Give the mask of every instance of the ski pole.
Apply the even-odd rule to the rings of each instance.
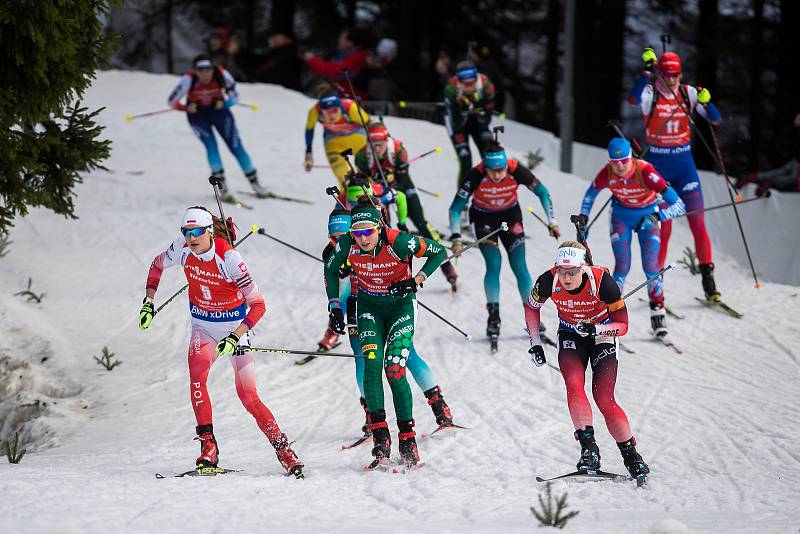
[[[734,196],[730,188],[728,188],[729,197],[734,211],[737,223],[751,270],[755,284],[755,288],[760,288],[761,286],[756,273],[749,247],[747,242]],[[710,130],[712,135],[712,139],[717,153],[717,157],[728,184],[731,183],[722,155],[717,138],[714,125],[709,123]],[[738,199],[741,200],[741,195],[738,195]]]
[[[289,248],[310,258],[320,261],[322,261],[321,259],[295,246],[290,244],[267,233],[263,228],[259,228],[258,233]]]
[[[500,227],[478,240],[472,243],[461,249],[458,253],[454,253],[448,256],[442,263],[445,263],[454,259],[460,256],[468,250],[477,246],[501,231],[508,231],[508,226],[506,222],[502,222]]]
[[[157,314],[172,301],[185,291],[188,287],[188,284],[185,284],[169,298],[157,308],[154,312],[154,316]],[[250,231],[233,245],[237,247],[248,238],[255,233],[260,233],[262,230],[257,225],[253,224]]]
[[[441,197],[441,193],[432,191],[419,187],[415,187],[415,189],[423,193],[439,198]]]
[[[612,194],[606,201],[590,222],[588,226],[586,228],[586,232],[587,232],[611,202],[613,198]]]
[[[312,351],[276,348],[252,347],[239,346],[233,354],[237,356],[252,352],[269,353],[283,355],[295,354],[296,355],[309,355],[319,357],[361,358],[370,359],[375,359],[375,355],[371,356],[350,354]]]
[[[233,242],[225,215],[221,204],[220,195],[220,185],[222,178],[216,174],[212,174],[209,178],[209,181],[214,191],[215,196],[226,233],[228,240],[228,242],[232,244]]]
[[[675,218],[683,217],[695,214],[732,206],[735,204],[737,205],[745,203],[764,199],[769,197],[771,195],[767,195],[760,197],[756,197],[735,202],[731,203],[727,203],[705,208],[691,211],[678,216]]]
[[[446,324],[463,335],[467,341],[472,341],[472,336],[462,330],[442,316],[429,307],[424,304],[417,299],[417,304],[426,310]]]
[[[586,261],[588,265],[593,266],[593,262],[592,257],[585,234],[586,230],[581,223],[578,215],[570,215],[570,221],[575,225],[577,232],[578,242],[584,246],[586,250]]]
[[[407,162],[409,165],[431,154],[436,153],[441,153],[442,149],[439,147],[434,148],[417,156],[416,156]]]
[[[341,72],[343,73],[349,87],[351,93],[358,109],[358,115],[362,128],[366,134],[367,142],[373,161],[378,162],[380,161],[371,139],[367,132],[367,127],[366,122],[362,113],[363,109],[360,99],[354,88],[347,68],[342,68]],[[381,180],[386,190],[389,191],[389,184],[385,177],[382,166],[379,164],[377,165]]]
[[[659,272],[650,277],[633,289],[623,296],[620,299],[625,300],[655,279],[659,278],[661,276],[667,271],[675,268],[675,263],[669,264],[659,270]],[[592,322],[598,319],[608,312],[604,309],[603,311],[594,316],[590,318],[587,322]]]
[[[528,212],[532,215],[541,223],[546,227],[547,227],[549,232],[550,227],[547,222],[543,219],[537,214],[535,212],[533,208],[534,207],[528,207]],[[552,236],[557,241],[558,241],[558,237]]]
[[[341,193],[336,185],[326,188],[326,194],[330,196],[334,199],[338,206],[347,211],[349,211],[341,202],[338,197]]]
[[[133,115],[129,114],[124,116],[124,120],[127,122],[131,122],[135,119],[147,117],[165,113],[172,111],[176,111],[176,108],[170,108],[149,112]]]
[[[236,105],[246,107],[254,111],[257,111],[258,109],[257,105],[255,104],[249,104],[241,102],[237,102]]]

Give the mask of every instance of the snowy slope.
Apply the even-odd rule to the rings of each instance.
[[[307,478],[301,482],[283,478],[273,452],[236,396],[228,363],[219,360],[209,380],[223,464],[245,472],[208,479],[154,479],[154,473],[189,469],[197,453],[186,366],[188,315],[182,298],[161,313],[145,334],[135,327],[149,261],[175,237],[183,208],[195,204],[214,205],[202,149],[179,112],[126,125],[123,115],[160,108],[176,77],[125,72],[103,72],[86,97],[88,106],[107,106],[101,118],[114,145],[108,172],[93,173],[79,189],[77,221],[69,221],[40,209],[17,222],[10,254],[0,261],[0,315],[7,334],[0,343],[0,355],[29,363],[30,380],[61,378],[61,390],[41,388],[41,395],[66,396],[37,420],[39,442],[18,466],[0,462],[0,532],[197,532],[270,531],[364,532],[377,530],[530,532],[536,524],[529,510],[542,488],[533,477],[567,472],[578,458],[560,376],[550,368],[534,368],[528,361],[521,308],[510,269],[503,270],[501,351],[492,357],[482,337],[485,321],[481,255],[469,252],[458,264],[464,291],[454,300],[438,274],[420,292],[423,300],[476,337],[472,344],[421,310],[416,345],[434,370],[458,421],[472,429],[419,442],[427,467],[408,477],[361,473],[369,449],[340,452],[339,446],[357,435],[362,418],[351,362],[330,358],[297,368],[288,357],[258,356],[259,391],[306,464]],[[646,532],[654,522],[669,517],[685,522],[692,532],[786,532],[798,529],[792,508],[800,501],[800,463],[795,434],[800,364],[797,287],[766,283],[758,292],[735,261],[717,254],[718,283],[727,301],[747,314],[742,321],[703,308],[692,298],[701,294],[700,281],[681,268],[666,279],[669,303],[687,317],[670,323],[675,340],[686,350],[681,357],[649,340],[646,304],[632,299],[632,327],[625,341],[637,354],[622,354],[616,398],[628,413],[642,453],[654,471],[648,489],[640,491],[625,483],[555,483],[555,492],[569,491],[571,508],[581,511],[564,532]],[[334,179],[326,169],[302,173],[303,127],[310,99],[275,86],[243,85],[243,101],[259,104],[259,112],[235,108],[244,141],[262,176],[276,191],[315,200],[312,207],[260,199],[253,211],[225,207],[244,228],[257,222],[274,235],[316,254],[322,248],[329,202],[323,191]],[[259,236],[241,247],[268,301],[269,317],[258,326],[256,344],[309,349],[323,332],[327,314],[319,264]],[[441,199],[423,198],[435,227],[443,228],[454,187],[456,161],[442,127],[410,120],[388,119],[393,134],[407,142],[411,156],[438,145],[445,150],[414,165],[417,185],[443,192]],[[536,171],[553,193],[557,214],[565,227],[585,188],[585,180],[542,166]],[[555,243],[533,218],[526,219],[528,265],[535,277],[551,264]],[[615,472],[624,468],[599,414],[595,415],[604,467]],[[613,263],[604,217],[591,234],[593,253],[598,263]],[[418,388],[414,387],[417,430],[433,429],[434,422]],[[105,344],[125,363],[111,372],[103,371],[92,359]],[[10,295],[24,287],[29,276],[46,296],[39,306]],[[176,269],[165,273],[157,303],[184,283]],[[231,158],[224,156],[233,189],[245,189],[247,184]],[[671,250],[676,253],[691,242],[684,223],[674,231]],[[644,279],[635,261],[628,287]],[[546,306],[545,324],[555,328],[553,308]],[[534,196],[522,191],[523,206],[536,205]],[[318,133],[314,153],[320,163],[324,157]],[[53,354],[40,362],[48,343]]]

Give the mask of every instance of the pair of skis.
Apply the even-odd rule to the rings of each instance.
[[[641,475],[635,478],[628,475],[624,475],[598,470],[580,470],[549,478],[536,477],[536,481],[542,483],[549,482],[557,480],[572,479],[599,480],[609,480],[617,482],[631,481],[635,480],[638,488],[646,485],[647,475]]]
[[[272,199],[309,205],[313,205],[313,202],[308,200],[281,195],[271,192],[260,195],[254,192],[248,191],[237,191],[237,193],[263,199]],[[243,202],[238,199],[232,194],[228,193],[222,200],[225,202],[240,208],[252,210],[254,206]]]

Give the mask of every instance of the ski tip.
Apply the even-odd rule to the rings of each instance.
[[[466,334],[465,337],[466,341],[472,341],[473,338],[472,337],[470,334]]]
[[[540,483],[545,482],[545,481],[542,477],[536,476],[536,481]]]

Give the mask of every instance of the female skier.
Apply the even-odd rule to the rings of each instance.
[[[189,287],[188,293],[192,326],[188,357],[190,380],[190,398],[197,422],[196,433],[202,450],[196,461],[197,470],[218,467],[219,450],[213,429],[211,402],[206,385],[209,369],[219,355],[229,357],[234,369],[236,390],[241,401],[275,450],[279,461],[289,476],[303,478],[303,465],[293,451],[270,411],[257,395],[253,356],[245,350],[249,346],[248,333],[265,313],[265,302],[243,259],[226,238],[228,230],[233,236],[233,226],[230,218],[227,225],[204,208],[199,206],[186,209],[181,226],[182,235],[152,261],[147,279],[146,294],[139,316],[139,327],[144,331],[151,325],[155,312],[153,302],[164,269],[179,265],[183,267]]]
[[[609,431],[617,443],[629,474],[635,478],[644,477],[651,471],[635,448],[636,442],[632,434],[626,414],[616,402],[614,393],[618,364],[616,356],[618,344],[616,337],[627,334],[628,316],[619,288],[605,268],[586,265],[584,246],[576,242],[566,241],[559,246],[554,267],[545,272],[537,279],[525,307],[525,317],[530,337],[532,362],[539,367],[546,362],[539,334],[540,310],[548,298],[552,299],[558,311],[559,323],[558,341],[559,349],[558,363],[566,385],[568,406],[575,429],[575,439],[580,442],[582,449],[577,469],[587,471],[600,469],[600,453],[594,437],[591,407],[584,391],[585,369],[591,363],[593,397],[604,418]]]
[[[402,460],[407,466],[415,465],[419,460],[413,427],[412,400],[410,387],[406,378],[406,367],[413,341],[416,313],[415,294],[418,288],[440,265],[446,256],[444,247],[435,241],[383,226],[379,210],[371,205],[372,200],[366,196],[351,212],[352,225],[349,232],[340,238],[325,264],[326,291],[329,299],[330,325],[334,332],[344,334],[345,320],[339,293],[339,268],[348,261],[357,280],[358,329],[362,352],[365,356],[364,383],[365,397],[371,420],[374,460],[367,468],[374,468],[390,457],[391,443],[385,412],[381,370],[384,369],[392,392],[399,433],[399,449]],[[420,272],[412,277],[412,257],[428,257]]]

